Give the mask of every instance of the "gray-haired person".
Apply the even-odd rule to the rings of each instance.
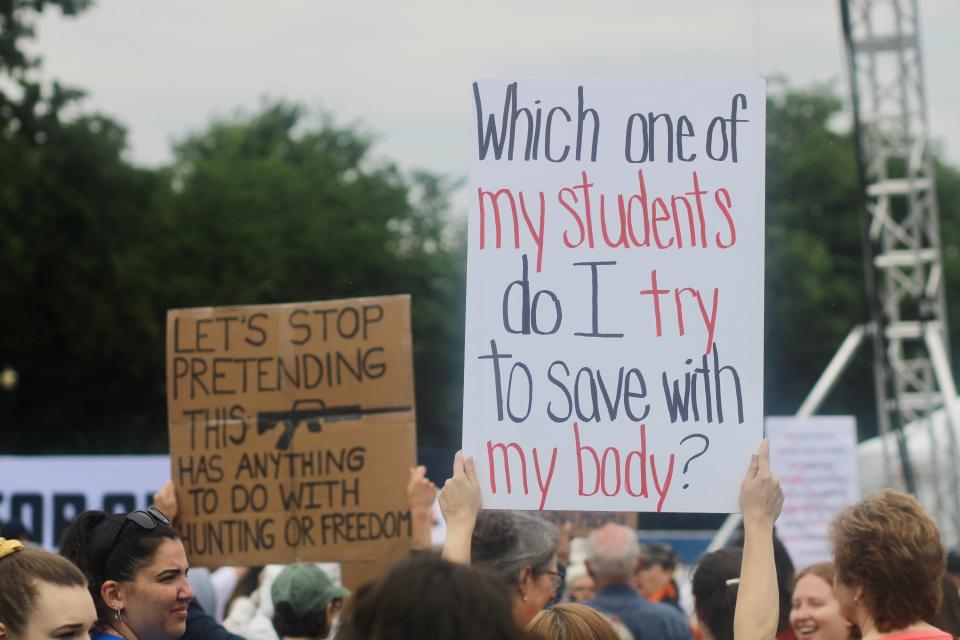
[[[691,640],[693,636],[690,628],[681,612],[668,605],[649,601],[638,593],[634,586],[634,576],[641,564],[640,548],[634,530],[624,526],[610,523],[592,532],[588,539],[586,565],[597,586],[597,595],[585,604],[619,619],[630,631],[636,640]]]

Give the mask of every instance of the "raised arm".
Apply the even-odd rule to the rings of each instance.
[[[465,458],[463,451],[458,451],[455,457],[452,477],[446,481],[440,494],[439,501],[446,524],[446,538],[443,546],[442,557],[449,561],[464,564],[471,564],[471,539],[481,505],[481,493],[476,474],[473,458]]]
[[[426,467],[421,465],[411,468],[407,488],[407,498],[411,510],[412,526],[412,540],[411,549],[415,551],[429,551],[431,548],[432,510],[438,491],[437,487],[426,476]]]
[[[173,480],[167,480],[164,484],[153,496],[153,505],[171,520],[171,522],[176,522],[178,514],[178,503]]]
[[[745,535],[740,578],[734,620],[734,640],[772,640],[776,635],[779,617],[778,587],[773,545],[773,527],[783,505],[783,493],[777,479],[770,471],[769,448],[768,440],[763,440],[758,453],[753,456],[746,476],[741,485],[739,500],[743,514]]]

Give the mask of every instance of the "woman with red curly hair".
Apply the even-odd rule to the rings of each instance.
[[[885,490],[874,494],[842,512],[831,526],[836,571],[834,593],[847,620],[860,628],[864,640],[873,640],[882,637],[888,640],[953,640],[951,636],[923,621],[938,612],[942,596],[941,581],[945,568],[945,554],[936,524],[913,497],[891,490]]]

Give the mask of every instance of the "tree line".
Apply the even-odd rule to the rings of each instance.
[[[46,85],[35,80],[40,62],[23,52],[36,12],[53,7],[73,15],[90,5],[87,0],[37,0],[1,4],[0,65],[0,182],[0,368],[13,367],[20,378],[15,389],[0,392],[1,453],[143,453],[167,450],[164,365],[166,309],[183,307],[303,301],[399,293],[412,294],[418,435],[421,445],[458,446],[461,416],[465,261],[465,214],[449,206],[457,178],[425,172],[406,172],[374,153],[371,135],[283,100],[267,101],[253,112],[220,119],[178,141],[170,165],[147,169],[125,159],[126,130],[108,115],[80,111],[82,92],[57,83]],[[867,319],[853,140],[849,131],[833,123],[843,106],[835,90],[825,86],[799,88],[773,81],[767,104],[765,404],[767,415],[793,414],[851,326]],[[960,319],[960,232],[960,172],[942,162],[938,164],[938,188],[951,328],[955,337]],[[869,435],[875,423],[870,352],[865,347],[822,411],[857,415],[862,435]]]

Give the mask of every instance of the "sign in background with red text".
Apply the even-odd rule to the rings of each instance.
[[[469,233],[463,448],[476,459],[487,508],[710,512],[736,512],[738,484],[762,434],[765,86],[760,79],[613,81],[504,79],[476,82],[472,88],[474,153],[469,186]]]
[[[794,416],[790,417],[767,417],[766,429],[770,444],[771,468],[780,480],[785,499],[783,510],[777,524],[777,534],[786,547],[795,566],[803,568],[816,563],[831,561],[832,547],[829,536],[829,525],[841,510],[860,500],[857,455],[856,423],[854,416]]]

